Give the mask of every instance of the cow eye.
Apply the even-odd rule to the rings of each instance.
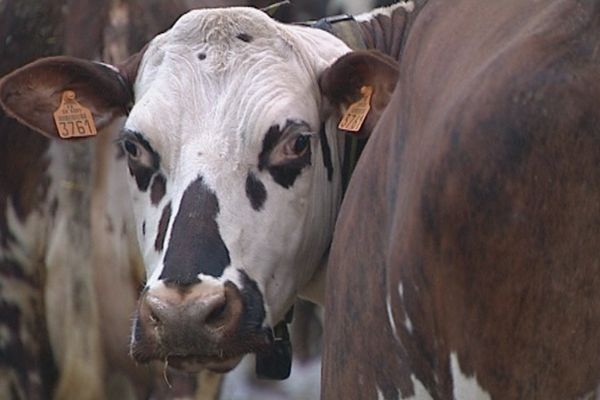
[[[123,148],[131,158],[137,158],[140,154],[140,150],[138,147],[138,145],[133,142],[129,140],[124,140],[122,143]]]
[[[296,139],[293,146],[293,152],[298,156],[303,154],[306,150],[310,144],[310,136],[308,135],[299,135]]]

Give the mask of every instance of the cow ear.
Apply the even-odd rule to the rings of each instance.
[[[319,82],[322,93],[332,106],[337,109],[345,122],[354,119],[348,125],[354,125],[357,130],[353,132],[346,130],[347,133],[352,133],[362,138],[368,137],[378,121],[381,114],[388,104],[397,82],[399,73],[399,65],[395,60],[378,51],[373,50],[365,51],[361,50],[344,55],[334,62],[321,76]],[[356,115],[363,113],[365,101],[369,103],[370,108],[363,122],[361,118],[365,115]],[[344,127],[344,122],[339,125]]]
[[[120,74],[117,68],[107,65],[69,57],[51,57],[38,60],[14,71],[0,80],[0,104],[7,114],[27,126],[51,138],[60,137],[53,115],[60,108],[65,95],[76,100],[82,108],[75,109],[80,111],[86,109],[91,112],[92,121],[98,131],[112,122],[115,118],[127,114],[133,96],[131,86],[126,77]]]

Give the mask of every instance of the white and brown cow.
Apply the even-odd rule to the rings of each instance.
[[[597,385],[598,303],[593,291],[598,254],[589,240],[582,243],[577,234],[597,239],[597,217],[597,182],[592,178],[580,181],[576,172],[589,170],[597,158],[597,122],[592,111],[597,104],[597,73],[598,3],[555,1],[531,4],[515,1],[488,3],[464,0],[452,6],[436,1],[420,2],[411,18],[403,4],[360,19],[363,42],[401,61],[400,66],[378,52],[349,53],[349,48],[331,35],[310,28],[282,25],[252,9],[223,9],[188,13],[169,31],[155,38],[137,59],[116,69],[70,58],[45,59],[22,68],[1,81],[0,98],[5,108],[22,122],[51,137],[59,135],[51,115],[68,89],[93,113],[99,128],[128,113],[119,141],[127,158],[137,233],[149,280],[138,307],[131,352],[140,362],[155,359],[189,370],[202,366],[219,372],[231,369],[245,352],[269,352],[275,328],[299,293],[316,296],[342,192],[343,141],[336,133],[341,110],[373,87],[372,109],[359,134],[368,135],[387,104],[399,75],[401,84],[384,116],[390,125],[379,126],[358,168],[361,186],[351,185],[332,248],[336,268],[330,276],[328,334],[324,397],[435,398],[572,398],[592,392]],[[369,334],[359,335],[371,325],[349,325],[349,321],[376,321]],[[556,315],[562,299],[569,299],[567,317]],[[560,183],[560,196],[538,179]],[[561,231],[560,222],[573,222],[574,230]],[[571,259],[576,270],[571,276],[565,266]],[[513,363],[510,344],[520,351]],[[556,170],[550,160],[560,161]]]
[[[3,80],[0,89],[3,107],[21,122],[50,137],[58,137],[57,126],[51,117],[66,90],[74,91],[77,100],[92,111],[98,130],[127,115],[118,140],[129,164],[121,173],[129,178],[138,239],[147,274],[147,282],[135,320],[131,349],[137,361],[163,360],[170,365],[190,370],[205,366],[214,371],[226,371],[234,367],[245,353],[268,351],[273,340],[272,330],[284,317],[300,293],[317,298],[322,295],[322,265],[326,256],[342,194],[341,173],[343,159],[337,127],[339,111],[326,103],[318,81],[327,70],[330,76],[348,74],[355,69],[365,76],[372,68],[383,71],[372,81],[374,114],[381,111],[395,84],[394,62],[381,55],[356,54],[330,66],[351,50],[339,39],[321,30],[278,23],[256,9],[234,8],[193,11],[183,16],[170,30],[152,40],[143,52],[118,68],[66,57],[42,59],[12,73]],[[359,92],[362,82],[355,80],[347,87],[350,97]],[[364,125],[371,126],[375,118],[370,117]],[[407,14],[403,7],[395,7],[396,11]]]

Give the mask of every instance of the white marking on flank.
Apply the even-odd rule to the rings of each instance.
[[[413,394],[409,397],[405,397],[400,394],[400,398],[404,400],[433,400],[433,399],[427,390],[424,386],[415,376],[416,375],[411,375],[411,381],[413,385]],[[386,400],[386,399],[379,387],[376,387],[377,393],[377,400]],[[462,399],[456,399],[459,400],[464,400]]]
[[[478,383],[475,375],[471,376],[467,376],[463,374],[459,364],[458,358],[456,353],[451,353],[450,358],[450,365],[453,383],[453,394],[455,399],[484,400],[491,400],[490,394],[483,389]]]
[[[412,334],[413,332],[413,325],[408,315],[408,311],[404,305],[404,290],[402,282],[400,282],[398,286],[398,291],[401,301],[403,305],[405,317],[403,323],[408,332]]]
[[[386,306],[389,322],[395,339],[400,343],[401,343],[401,341],[398,335],[397,328],[393,315],[392,309],[391,306],[391,295],[388,293],[386,300]]]
[[[430,394],[428,391],[419,379],[415,377],[414,373],[412,376],[411,374],[411,380],[413,384],[414,394],[412,397],[408,398],[408,400],[433,400],[432,396]]]

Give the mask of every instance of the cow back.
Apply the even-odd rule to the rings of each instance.
[[[593,392],[600,381],[599,364],[600,295],[596,292],[600,268],[597,242],[600,238],[600,119],[600,86],[598,78],[600,11],[597,2],[556,1],[539,3],[512,1],[485,3],[467,0],[455,2],[428,1],[417,13],[401,57],[401,77],[394,96],[362,155],[342,206],[333,243],[328,278],[323,398],[403,398],[503,398],[554,399],[577,398]]]

